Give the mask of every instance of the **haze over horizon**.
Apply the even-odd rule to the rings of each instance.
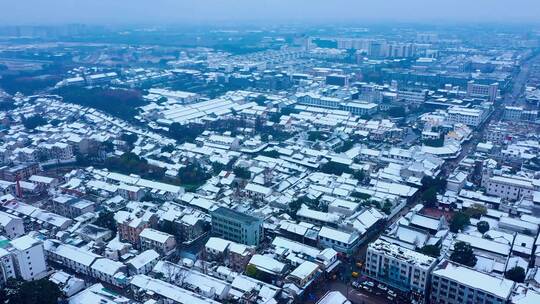
[[[155,24],[171,24],[233,22],[326,22],[419,22],[516,23],[537,23],[540,15],[540,1],[536,0],[456,0],[443,4],[443,1],[423,0],[388,0],[384,1],[366,0],[334,0],[330,1],[314,0],[202,0],[156,0],[152,1],[136,0],[105,0],[83,1],[61,0],[23,0],[15,2],[5,1],[0,2],[0,25],[20,25],[24,24],[39,25],[74,23],[101,24],[132,24],[136,23]]]

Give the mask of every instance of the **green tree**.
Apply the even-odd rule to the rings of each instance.
[[[404,107],[400,106],[396,107],[390,107],[392,108],[388,109],[387,114],[391,117],[405,117],[406,115],[406,111]]]
[[[483,215],[487,214],[487,209],[485,206],[478,204],[475,203],[470,207],[465,210],[465,215],[466,213],[469,217],[478,219]]]
[[[30,130],[34,129],[40,126],[46,125],[47,124],[47,120],[41,116],[39,115],[35,115],[27,118],[23,118],[22,122],[25,128],[29,129]]]
[[[385,214],[389,215],[391,213],[392,205],[393,207],[392,203],[391,203],[387,200],[386,200],[381,209]]]
[[[106,141],[101,143],[100,147],[104,152],[109,153],[114,151],[114,144],[110,141]]]
[[[351,173],[352,171],[349,166],[348,166],[344,164],[331,161],[329,161],[321,166],[320,169],[323,173],[336,175],[340,175],[344,173]]]
[[[323,132],[317,131],[310,131],[308,134],[308,140],[311,141],[323,140],[325,138],[325,134]]]
[[[39,280],[26,282],[24,281],[11,279],[7,281],[5,287],[0,292],[0,302],[5,303],[38,304],[57,304],[62,295],[62,293],[57,285],[45,278]]]
[[[463,229],[465,227],[470,224],[470,216],[462,212],[457,212],[453,217],[450,223],[450,227],[449,227],[452,232],[456,233]]]
[[[197,136],[198,136],[204,131],[204,127],[199,124],[190,124],[184,125],[177,123],[172,123],[169,127],[169,135],[180,143],[193,142]]]
[[[176,231],[175,226],[173,222],[168,220],[164,220],[162,223],[161,227],[161,231],[172,235],[176,235]]]
[[[140,107],[148,103],[144,100],[140,91],[128,89],[115,89],[99,87],[96,87],[89,89],[83,87],[71,86],[67,86],[56,90],[55,89],[54,93],[62,96],[64,101],[101,110],[112,115],[123,119],[130,120],[139,113],[138,107]]]
[[[99,213],[98,217],[94,223],[95,225],[112,230],[113,232],[117,232],[116,222],[114,218],[114,213],[108,210],[104,210]]]
[[[133,133],[125,133],[121,135],[121,140],[125,141],[128,144],[126,145],[132,146],[138,139],[138,138],[137,134]]]
[[[128,152],[123,154],[119,157],[113,157],[109,158],[105,161],[104,166],[110,170],[118,172],[125,174],[135,174],[139,175],[144,178],[152,179],[157,180],[163,180],[165,173],[165,169],[156,166],[150,165],[146,159],[142,158],[135,154],[130,152]]]
[[[437,202],[438,202],[437,197],[437,191],[435,187],[431,187],[422,193],[422,197],[421,197],[423,202],[426,207],[432,207],[436,206]]]
[[[459,241],[454,244],[454,249],[449,259],[457,263],[471,267],[473,267],[476,265],[477,259],[469,243]]]
[[[279,158],[279,152],[273,149],[269,150],[265,150],[260,153],[261,155],[273,158]]]
[[[178,177],[182,184],[196,186],[204,183],[210,176],[198,162],[189,162],[186,166],[179,169],[178,172]]]
[[[435,189],[437,193],[442,193],[445,191],[446,187],[446,182],[447,181],[442,178],[438,177],[437,178],[433,178],[429,176],[424,176],[421,181],[422,186],[419,188],[423,191],[425,191],[428,189],[433,188]]]
[[[218,175],[221,171],[225,169],[226,165],[223,164],[219,162],[212,162],[211,167],[212,165],[212,172],[214,175]]]
[[[255,103],[256,101],[257,105],[261,106],[265,106],[266,104],[266,100],[267,100],[266,96],[262,95],[260,95],[255,98]]]
[[[337,148],[336,149],[335,151],[339,153],[345,152],[349,150],[354,146],[354,142],[352,140],[348,140],[344,142],[343,145]]]
[[[256,266],[252,264],[248,264],[245,272],[247,276],[254,278],[258,278],[259,274],[259,271]]]
[[[437,258],[440,256],[440,250],[439,246],[433,245],[426,245],[424,246],[418,250],[419,252],[432,257]]]
[[[361,183],[362,183],[366,180],[367,176],[366,171],[362,169],[353,172],[353,177]]]
[[[371,198],[371,195],[369,194],[364,193],[355,191],[353,192],[352,192],[351,196],[357,198],[361,199],[362,200],[367,200]]]
[[[251,177],[251,173],[247,168],[243,167],[235,167],[233,170],[234,173],[236,177],[243,179],[250,179]]]
[[[478,231],[482,233],[483,234],[489,231],[490,227],[488,222],[484,221],[481,221],[477,223],[477,227]]]
[[[515,282],[519,283],[523,283],[525,278],[525,269],[519,266],[516,266],[506,271],[505,275],[505,279],[506,278]]]
[[[160,152],[162,153],[166,153],[166,152],[170,153],[174,151],[175,149],[174,145],[170,144],[168,145],[167,145],[161,148]]]

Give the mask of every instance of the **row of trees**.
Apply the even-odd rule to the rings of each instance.
[[[82,87],[68,86],[56,90],[55,93],[63,97],[64,101],[85,106],[94,108],[105,112],[117,117],[128,120],[130,120],[139,113],[137,108],[146,104],[140,91],[134,90],[114,89],[97,87],[89,89]]]
[[[119,157],[112,157],[105,160],[104,167],[108,168],[109,170],[125,174],[136,174],[144,178],[156,180],[163,180],[165,173],[165,169],[152,165],[148,164],[148,161],[131,152],[128,152]]]

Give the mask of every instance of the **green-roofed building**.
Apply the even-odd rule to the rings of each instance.
[[[239,243],[252,246],[258,246],[263,237],[263,223],[262,219],[252,216],[224,207],[220,207],[211,213],[212,221],[212,233],[217,236],[223,237],[225,239]]]

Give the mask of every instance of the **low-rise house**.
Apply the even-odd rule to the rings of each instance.
[[[3,234],[9,238],[12,239],[22,236],[25,233],[23,220],[17,216],[4,212],[0,211],[0,229]]]
[[[156,227],[157,223],[157,215],[149,211],[140,210],[136,210],[132,212],[124,211],[118,211],[114,216],[117,226],[118,233],[121,241],[126,241],[132,244],[137,248],[140,248],[140,234],[145,228],[149,228]]]
[[[45,249],[47,253],[47,259],[70,269],[75,272],[90,276],[93,275],[91,266],[96,259],[100,258],[100,256],[86,250],[70,245],[61,243],[55,240],[47,240],[45,243]]]
[[[107,258],[99,258],[95,260],[91,266],[91,276],[103,282],[119,287],[123,287],[128,283],[126,275],[126,267],[123,263],[111,260]]]
[[[170,234],[154,229],[149,228],[145,228],[139,235],[140,239],[141,249],[144,250],[153,249],[159,253],[166,256],[174,252],[176,248],[176,242],[174,236]]]
[[[315,263],[307,261],[305,261],[288,274],[285,280],[286,282],[290,282],[303,291],[309,287],[320,275],[321,273],[319,265]]]
[[[168,303],[179,303],[202,304],[218,304],[219,302],[213,300],[202,296],[177,286],[171,284],[164,281],[152,278],[145,275],[136,275],[130,280],[131,287],[138,300],[144,301],[148,299],[145,295],[154,295],[149,298],[160,302],[162,301]]]
[[[58,286],[64,296],[70,297],[77,293],[85,288],[85,281],[72,275],[68,274],[63,271],[58,271],[50,276],[49,280]]]
[[[250,260],[248,266],[252,266],[256,268],[256,274],[257,278],[263,281],[270,283],[275,282],[280,279],[284,276],[287,269],[287,265],[277,260],[270,256],[266,255],[255,254]]]
[[[318,241],[320,247],[332,248],[339,252],[347,254],[351,254],[355,252],[358,247],[360,243],[360,238],[357,232],[347,232],[324,226],[320,229],[318,236]]]
[[[158,261],[160,257],[159,253],[153,250],[146,250],[126,262],[127,268],[130,275],[146,274],[151,271]]]
[[[66,195],[61,195],[63,196],[58,196],[51,200],[51,204],[54,212],[61,215],[65,216],[69,218],[74,218],[86,213],[95,211],[95,204],[90,201],[75,197]]]

